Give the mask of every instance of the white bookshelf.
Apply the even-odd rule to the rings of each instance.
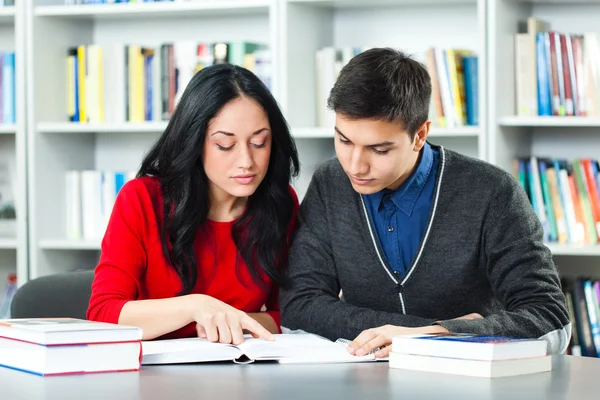
[[[596,16],[600,14],[600,0],[494,0],[489,2],[487,15],[488,37],[488,119],[489,124],[488,143],[489,161],[511,172],[511,163],[514,158],[533,155],[547,157],[572,159],[588,157],[597,158],[600,151],[600,117],[526,117],[516,116],[514,36],[518,31],[518,23],[532,16],[549,21],[551,30],[573,33],[600,32]],[[552,252],[567,264],[581,262],[578,256],[600,256],[600,246],[583,246],[548,244]]]
[[[506,116],[499,119],[499,125],[505,127],[521,127],[568,128],[577,128],[581,127],[598,128],[600,127],[600,117],[585,117],[579,116],[567,117],[545,116],[533,117],[511,116]]]
[[[257,14],[267,13],[273,2],[269,0],[208,0],[210,1],[182,2],[132,3],[77,5],[68,5],[60,4],[35,7],[34,16],[76,19],[92,19],[96,20],[105,19],[149,18],[192,17],[223,16]]]
[[[315,53],[320,49],[327,46],[342,48],[347,46],[364,48],[388,46],[404,50],[424,62],[424,53],[430,46],[473,49],[479,57],[479,70],[485,72],[485,0],[372,0],[368,1],[342,0],[284,0],[282,4],[282,22],[281,69],[283,88],[281,100],[287,117],[296,136],[304,173],[297,186],[302,195],[316,166],[324,159],[334,156],[333,140],[322,140],[333,137],[333,127],[317,127]],[[432,128],[430,138],[432,142],[482,159],[486,159],[486,124],[485,107],[480,105],[480,126],[449,129]],[[486,89],[485,74],[480,72],[479,95],[485,96]]]
[[[0,135],[15,135],[17,128],[15,124],[0,124]]]
[[[29,60],[27,64],[28,102],[27,128],[28,132],[29,206],[30,278],[79,269],[92,269],[97,263],[100,240],[66,240],[65,215],[65,171],[86,169],[134,171],[138,169],[143,156],[167,125],[164,121],[156,120],[144,123],[84,124],[68,122],[66,111],[66,54],[69,47],[86,44],[139,44],[157,48],[163,43],[187,40],[206,42],[245,40],[269,44],[272,58],[278,59],[279,44],[277,18],[279,0],[215,0],[209,1],[66,6],[63,0],[32,0],[26,10],[28,52]],[[272,90],[277,98],[280,93],[277,64],[274,63]],[[121,96],[122,90],[114,89]]]
[[[10,6],[0,7],[0,51],[15,51],[15,72],[16,124],[0,124],[0,160],[7,163],[14,172],[15,181],[12,185],[17,219],[10,227],[10,237],[0,237],[0,289],[5,286],[7,273],[17,273],[19,286],[28,280],[27,212],[26,193],[26,141],[25,118],[25,97],[24,74],[26,50],[24,38],[24,14],[25,6],[24,2],[17,2],[17,6]]]
[[[39,247],[44,250],[100,250],[101,239],[91,240],[82,239],[78,240],[62,239],[47,239],[45,240],[40,240],[38,244]]]
[[[15,239],[11,238],[0,238],[0,250],[17,250],[18,244],[18,242],[16,238]]]
[[[67,240],[65,233],[64,171],[90,169],[137,170],[143,155],[168,124],[164,120],[141,123],[83,124],[66,122],[66,48],[82,44],[137,43],[155,47],[165,42],[192,40],[203,42],[246,40],[268,43],[272,47],[273,91],[288,120],[300,154],[303,173],[294,185],[302,198],[316,165],[334,156],[333,127],[317,127],[315,100],[315,52],[324,46],[395,47],[408,52],[423,60],[424,51],[431,46],[473,49],[479,57],[479,97],[485,99],[487,90],[486,69],[486,0],[230,0],[66,6],[63,0],[31,0],[25,7],[27,50],[27,142],[30,262],[29,269],[31,278],[58,272],[95,267],[101,240]],[[487,159],[487,108],[480,102],[480,126],[448,129],[432,127],[430,138],[431,142],[483,159]],[[0,12],[0,25],[4,18]]]

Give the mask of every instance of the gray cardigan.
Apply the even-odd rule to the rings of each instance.
[[[299,227],[292,245],[287,271],[292,286],[281,289],[281,325],[290,329],[300,329],[333,339],[342,338],[353,339],[363,330],[388,324],[410,327],[426,326],[438,322],[452,332],[502,335],[547,339],[549,353],[564,352],[571,337],[571,326],[559,280],[549,249],[542,243],[542,229],[525,193],[508,173],[485,162],[467,157],[434,145],[440,152],[440,161],[432,208],[427,227],[411,266],[405,275],[397,278],[386,263],[369,219],[362,196],[355,192],[337,159],[326,162],[315,172],[299,211]],[[477,320],[452,320],[469,313],[480,313],[486,318]]]

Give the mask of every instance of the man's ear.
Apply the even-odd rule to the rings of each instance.
[[[421,150],[421,149],[424,145],[427,139],[431,124],[431,121],[428,120],[422,125],[421,126],[417,131],[414,138],[413,150],[417,152]]]

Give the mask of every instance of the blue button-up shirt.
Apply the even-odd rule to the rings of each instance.
[[[408,178],[394,192],[386,189],[373,194],[364,196],[367,209],[388,265],[399,275],[404,275],[410,267],[426,229],[432,205],[439,161],[439,152],[426,143],[421,151],[418,166]]]

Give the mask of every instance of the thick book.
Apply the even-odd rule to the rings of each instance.
[[[466,334],[451,334],[413,335],[404,335],[393,337],[392,342],[392,352],[398,353],[472,360],[483,360],[487,361],[532,358],[546,356],[547,352],[547,341],[539,339],[509,338],[511,337]]]
[[[53,375],[76,374],[104,372],[131,371],[139,370],[141,363],[141,344],[142,332],[140,328],[68,318],[52,318],[50,319],[16,319],[0,320],[0,366],[44,376]]]
[[[89,321],[80,319],[66,318],[36,318],[32,319],[10,319],[0,320],[0,338],[10,339],[42,345],[66,345],[141,341],[142,335],[141,328],[136,327]]]
[[[214,362],[221,362],[226,361],[243,364],[259,361],[275,361],[283,364],[290,363],[341,363],[378,361],[372,353],[361,357],[349,354],[346,349],[348,342],[343,340],[333,342],[312,334],[280,334],[275,336],[274,342],[253,338],[247,335],[244,342],[238,345],[216,343],[200,338],[179,339],[148,341],[142,342],[143,352],[142,365]]]
[[[113,343],[43,345],[12,339],[0,338],[0,367],[4,367],[43,376],[82,374],[105,372],[115,372],[136,371],[140,369],[141,349],[141,342],[137,341]]]
[[[448,374],[492,378],[506,377],[551,371],[552,367],[552,363],[551,356],[547,356],[532,358],[509,360],[499,360],[495,361],[485,360],[474,360],[425,356],[397,353],[391,352],[389,359],[389,367],[393,368],[424,372],[443,373]]]

